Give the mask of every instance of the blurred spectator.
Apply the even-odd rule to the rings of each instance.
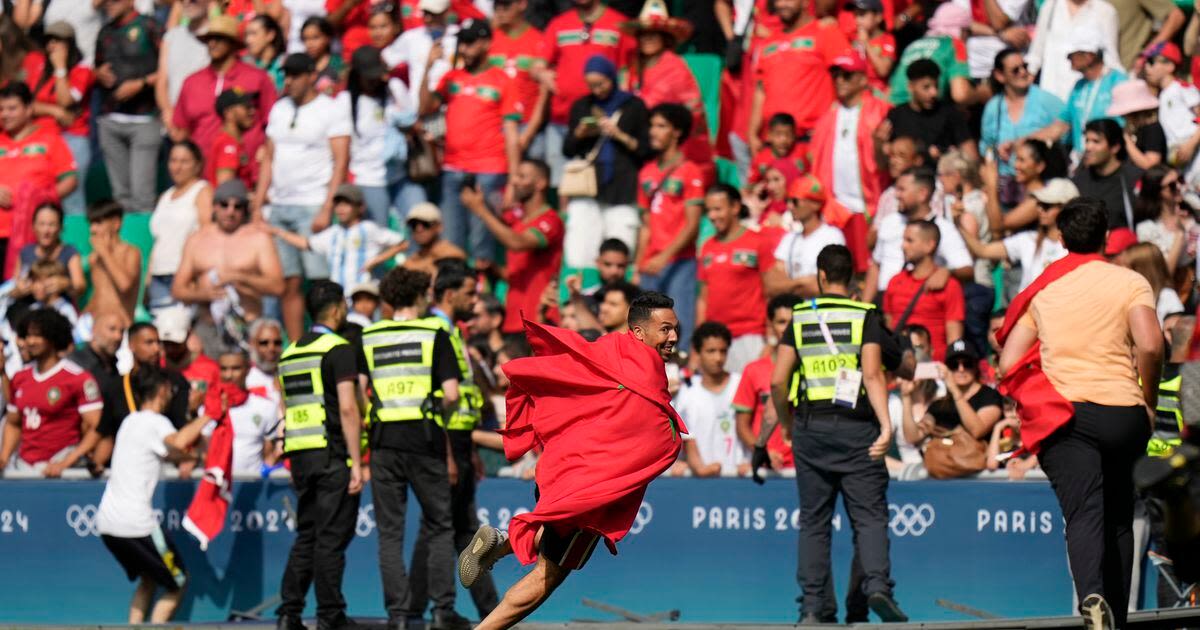
[[[1027,139],[1017,143],[1014,151],[1012,180],[1003,180],[999,175],[999,165],[993,160],[985,161],[980,172],[988,202],[988,217],[995,236],[1007,231],[1018,231],[1035,225],[1038,219],[1038,209],[1033,194],[1044,187],[1051,179],[1067,177],[1066,157],[1058,147],[1037,139]],[[1021,200],[1015,206],[1004,206],[1000,200],[1003,190],[1002,185],[1007,185],[1010,193]],[[1011,207],[1006,213],[1002,210],[1006,207]]]
[[[284,280],[280,262],[269,237],[256,227],[248,223],[247,191],[241,181],[234,179],[223,184],[213,193],[214,203],[213,221],[191,234],[183,245],[181,258],[171,284],[171,295],[185,305],[198,307],[201,336],[205,350],[215,355],[223,349],[227,341],[244,342],[244,332],[238,327],[263,315],[263,297],[279,295]]]
[[[790,158],[776,158],[768,164],[759,183],[752,187],[749,195],[742,198],[749,211],[751,219],[763,228],[764,234],[772,235],[776,242],[783,236],[784,231],[781,226],[794,226],[789,217],[788,194],[790,187],[807,169],[806,162],[802,161],[797,166],[797,161]],[[807,144],[804,150],[807,154]]]
[[[1113,87],[1112,103],[1106,112],[1109,117],[1123,117],[1125,121],[1125,149],[1133,165],[1143,169],[1148,169],[1164,161],[1168,152],[1166,137],[1163,128],[1158,119],[1159,105],[1158,99],[1146,82],[1139,79],[1134,79]]]
[[[100,88],[99,142],[116,202],[130,212],[151,212],[155,203],[158,153],[162,138],[162,129],[155,92],[155,82],[167,78],[158,76],[158,51],[162,34],[161,27],[152,17],[140,14],[134,9],[134,0],[106,0],[105,9],[109,20],[101,29],[98,38],[95,60],[97,67],[95,75]]]
[[[411,240],[417,247],[416,251],[409,255],[403,264],[405,268],[422,271],[432,274],[436,271],[436,261],[451,258],[466,260],[466,254],[462,249],[442,237],[442,215],[437,206],[428,202],[420,202],[409,209],[406,221]]]
[[[223,91],[216,99],[215,110],[221,123],[208,148],[204,176],[214,187],[235,178],[241,180],[249,189],[256,185],[258,165],[246,146],[246,134],[256,129],[254,102],[251,97],[238,88]]]
[[[923,219],[910,221],[904,230],[903,251],[906,267],[894,276],[889,283],[883,301],[883,310],[889,326],[895,328],[902,315],[912,307],[910,315],[906,322],[923,326],[930,331],[931,355],[935,360],[942,360],[948,344],[963,338],[965,312],[962,286],[956,278],[950,276],[944,288],[936,291],[928,286],[930,277],[940,270],[934,258],[939,246],[940,232],[938,225],[932,221]]]
[[[350,310],[346,322],[356,324],[364,329],[379,319],[377,315],[381,304],[379,292],[378,281],[372,280],[356,284],[349,289]]]
[[[799,172],[807,172],[808,143],[798,141],[795,119],[791,114],[781,112],[774,115],[768,120],[765,146],[753,156],[747,178],[748,188],[760,193],[762,189],[761,183],[765,180],[767,171],[777,160],[784,159],[791,163]]]
[[[938,92],[942,99],[948,98],[958,105],[968,105],[973,98],[973,89],[970,81],[966,48],[963,40],[964,34],[971,24],[971,12],[955,2],[946,2],[939,5],[929,21],[925,36],[910,43],[901,52],[899,61],[890,81],[890,102],[898,106],[910,101],[907,69],[919,59],[929,59],[939,67]]]
[[[69,360],[88,371],[102,387],[113,379],[119,379],[116,355],[122,344],[125,331],[119,315],[110,313],[96,317],[92,330],[92,338],[88,343],[77,346],[75,350],[68,355]]]
[[[492,354],[499,352],[504,343],[504,337],[500,331],[505,313],[505,306],[491,293],[480,293],[474,309],[475,316],[468,324],[468,329],[472,342],[481,341]]]
[[[305,48],[301,35],[302,26],[310,17],[327,15],[326,4],[325,0],[281,0],[283,12],[286,17],[288,28],[285,34],[285,42],[284,47],[277,50],[277,54],[281,57],[289,53],[304,52]],[[373,8],[378,5],[368,3]]]
[[[364,218],[365,208],[363,192],[357,185],[343,183],[334,194],[334,213],[337,223],[307,237],[273,226],[269,228],[270,233],[287,244],[300,250],[315,253],[323,257],[327,266],[331,270],[330,278],[341,286],[349,297],[351,288],[359,284],[383,276],[380,266],[394,258],[406,245],[402,235]]]
[[[94,78],[92,69],[83,62],[83,55],[76,44],[74,29],[66,22],[55,22],[45,29],[47,60],[39,77],[29,79],[35,95],[33,110],[35,116],[52,118],[70,150],[80,177],[86,174],[91,161],[90,125],[91,93]],[[74,191],[62,200],[65,213],[73,215],[82,215],[85,211],[84,187],[78,184]]]
[[[593,156],[598,192],[595,198],[571,197],[565,209],[568,220],[565,241],[566,265],[578,269],[589,267],[602,241],[608,238],[619,238],[632,250],[636,249],[641,221],[635,204],[638,194],[639,169],[651,150],[648,134],[648,114],[644,104],[639,98],[617,88],[617,68],[604,56],[596,55],[586,61],[582,75],[590,92],[571,104],[568,121],[569,134],[560,143],[565,158],[587,158]],[[548,146],[548,155],[552,155],[556,147]],[[547,130],[547,139],[556,133]]]
[[[273,440],[279,428],[280,416],[279,403],[250,391],[243,404],[229,407],[228,415],[233,431],[233,446],[231,474],[258,477],[262,476],[265,467],[274,465],[280,455]],[[221,354],[218,360],[221,382],[242,391],[249,390],[248,377],[250,362],[247,355],[240,350]]]
[[[629,90],[643,101],[647,108],[652,109],[661,103],[675,103],[683,105],[692,113],[692,132],[682,146],[684,157],[702,168],[706,187],[714,182],[716,175],[713,150],[702,95],[695,78],[683,58],[672,52],[679,44],[689,39],[693,29],[692,24],[682,19],[670,17],[664,0],[648,0],[636,21],[628,24],[625,29],[636,37],[638,50],[628,74]]]
[[[903,428],[906,441],[919,445],[937,434],[934,429],[953,430],[961,426],[971,437],[982,442],[988,440],[996,423],[1001,419],[1003,400],[998,391],[979,382],[980,358],[967,342],[960,340],[955,342],[948,348],[945,363],[937,365],[940,379],[945,385],[945,395],[932,401],[919,418],[911,409],[904,409]]]
[[[221,146],[215,143],[223,132],[233,131],[225,125],[225,114],[220,110],[229,108],[228,96],[223,103],[221,97],[228,89],[249,107],[253,122],[236,136],[248,168],[252,172],[257,171],[255,155],[264,142],[263,128],[276,97],[275,85],[265,72],[237,58],[237,49],[240,45],[237,22],[232,17],[217,15],[209,18],[207,26],[198,33],[200,38],[206,45],[212,63],[185,79],[173,115],[173,124],[179,132],[177,136],[190,138],[203,151],[206,161],[216,161],[219,156],[213,151]],[[225,108],[217,108],[218,104],[224,104]]]
[[[347,59],[359,48],[370,43],[370,39],[367,26],[371,2],[367,2],[351,0],[325,0],[325,6],[328,22],[339,30],[342,53]],[[318,16],[312,16],[303,20],[300,34],[302,43],[308,48],[308,43],[305,39],[304,30],[310,20]]]
[[[332,46],[335,36],[335,29],[328,19],[318,16],[312,16],[305,20],[301,29],[301,36],[306,53],[316,61],[316,70],[317,76],[316,89],[320,92],[333,97],[343,84],[345,65],[341,56],[332,54]],[[346,58],[349,59],[352,51],[346,51]],[[369,41],[365,41],[360,45],[369,45]]]
[[[32,265],[28,276],[31,287],[31,295],[34,300],[30,306],[35,309],[42,308],[48,308],[56,311],[68,319],[73,328],[78,320],[78,313],[71,301],[64,296],[65,290],[69,285],[69,278],[66,266],[55,260],[39,260]]]
[[[850,44],[835,25],[824,23],[811,16],[802,0],[776,0],[775,13],[781,22],[781,30],[768,41],[755,64],[756,83],[749,120],[748,139],[752,154],[758,153],[763,145],[763,123],[779,112],[791,114],[796,122],[798,135],[803,138],[809,134],[821,116],[834,101],[834,86],[827,70],[836,58],[851,51]]]
[[[285,71],[283,65],[288,48],[283,31],[279,23],[269,15],[261,14],[246,22],[244,31],[245,53],[243,60],[264,71],[273,83],[276,91],[282,93],[285,88]],[[261,111],[270,112],[270,104]]]
[[[705,241],[700,251],[698,268],[699,296],[696,303],[696,320],[720,322],[729,329],[732,336],[725,369],[739,374],[747,364],[761,356],[765,347],[763,313],[766,303],[763,291],[763,276],[774,264],[773,249],[758,231],[744,227],[739,220],[744,211],[737,189],[727,184],[717,184],[709,189],[704,199],[706,215],[715,229],[713,236]]]
[[[93,317],[103,314],[116,312],[123,315],[123,328],[132,325],[142,281],[142,255],[137,247],[123,240],[120,234],[125,209],[114,201],[101,201],[89,207],[87,217],[90,230],[88,265],[90,272],[89,282],[91,294],[85,311]]]
[[[416,110],[410,109],[408,90],[401,79],[390,77],[378,49],[366,45],[352,55],[346,90],[338,98],[351,115],[354,130],[351,138],[349,171],[355,182],[363,191],[368,217],[380,227],[389,227],[393,207],[405,212],[425,199],[424,188],[408,180],[405,165],[407,144],[398,127],[411,127],[416,120]]]
[[[1020,230],[1001,240],[983,243],[977,234],[969,229],[965,214],[959,224],[960,232],[971,253],[979,260],[1009,261],[1020,268],[1020,280],[1017,290],[1022,291],[1027,287],[1052,263],[1064,257],[1067,252],[1062,246],[1056,219],[1063,206],[1069,201],[1080,195],[1076,187],[1069,179],[1055,178],[1031,194],[1037,205],[1038,215],[1036,230]]]
[[[694,349],[699,359],[698,373],[687,380],[671,402],[689,430],[684,439],[687,464],[695,477],[743,476],[749,473],[749,454],[738,438],[733,405],[734,395],[738,390],[741,374],[727,372],[725,365],[731,338],[730,330],[718,322],[705,322],[696,328],[693,338]]]
[[[623,280],[619,280],[603,287],[595,294],[599,304],[597,320],[606,333],[622,333],[628,331],[628,313],[630,305],[640,292],[638,287]]]
[[[905,72],[909,97],[907,103],[899,103],[887,113],[888,125],[878,127],[877,137],[886,141],[903,136],[918,139],[932,152],[939,156],[956,147],[968,156],[978,156],[978,147],[964,116],[957,106],[943,98],[939,86],[942,70],[932,59],[917,59],[908,66]]]
[[[546,70],[548,45],[543,32],[529,24],[525,17],[528,6],[527,0],[498,0],[493,3],[493,38],[487,61],[490,65],[502,68],[515,83],[517,94],[522,106],[522,117],[518,144],[522,154],[539,159],[546,159],[545,141],[541,131],[546,118],[546,109],[550,93],[545,85],[538,82],[537,77]]]
[[[72,27],[75,42],[82,55],[82,62],[86,68],[94,68],[94,57],[98,34],[104,21],[102,5],[98,6],[93,0],[50,0],[44,4],[45,9],[41,21],[48,29],[43,33],[49,37],[49,27],[61,21]]]
[[[870,88],[881,94],[886,94],[888,90],[888,80],[897,60],[897,51],[895,37],[891,34],[890,13],[885,16],[885,8],[880,0],[856,0],[846,4],[853,12],[855,26],[852,43],[857,50],[864,55],[867,62],[867,77]]]
[[[1039,13],[1031,47],[1026,57],[1031,75],[1040,75],[1039,85],[1046,91],[1063,100],[1067,99],[1074,84],[1080,77],[1079,72],[1073,68],[1069,58],[1076,34],[1088,33],[1101,44],[1102,57],[1105,66],[1119,71],[1128,67],[1132,60],[1123,63],[1124,55],[1118,45],[1118,13],[1113,4],[1102,0],[1064,0],[1043,5]]]
[[[371,13],[367,23],[370,40],[370,46],[380,51],[385,49],[392,44],[402,32],[397,4],[390,2],[382,2],[371,7]],[[302,51],[302,46],[294,51],[298,52]]]
[[[1083,196],[1101,200],[1107,209],[1110,228],[1122,227],[1131,228],[1135,226],[1134,219],[1135,188],[1142,175],[1142,171],[1127,161],[1124,152],[1124,135],[1120,126],[1112,119],[1105,118],[1088,123],[1085,128],[1085,145],[1082,163],[1072,179]]]
[[[764,417],[773,418],[775,414],[770,397],[770,381],[774,368],[775,352],[787,329],[793,325],[793,308],[800,298],[787,294],[774,297],[766,306],[768,333],[768,345],[763,355],[750,363],[743,370],[733,401],[738,438],[743,448],[750,452],[755,445]],[[784,441],[783,431],[771,434],[767,444],[767,448],[772,470],[780,471],[794,467],[792,447]]]
[[[1195,160],[1197,146],[1200,142],[1200,126],[1194,121],[1200,111],[1200,90],[1177,79],[1176,73],[1182,64],[1182,57],[1178,47],[1169,42],[1148,47],[1139,58],[1145,61],[1144,70],[1145,78],[1151,89],[1157,92],[1159,105],[1158,118],[1165,134],[1169,153],[1165,156],[1173,164],[1186,165],[1184,181],[1194,190],[1200,177],[1196,172],[1200,160]]]
[[[213,222],[213,189],[201,176],[203,163],[199,148],[191,141],[185,140],[172,146],[168,155],[168,172],[174,185],[161,196],[150,221],[150,232],[154,239],[147,270],[150,278],[146,288],[146,302],[151,312],[175,304],[172,289],[174,277],[180,266],[186,242],[190,235]]]
[[[580,273],[568,276],[565,281],[568,295],[568,304],[574,308],[573,315],[580,328],[600,330],[602,327],[597,318],[599,307],[598,296],[604,287],[612,283],[625,280],[632,259],[630,251],[623,241],[613,238],[601,242],[599,253],[595,261],[595,265],[598,272],[598,284],[588,287],[583,286],[584,275]]]
[[[638,206],[646,218],[641,228],[637,250],[639,284],[646,290],[663,292],[675,299],[675,311],[679,319],[679,345],[686,348],[695,324],[696,308],[696,241],[704,200],[703,174],[699,166],[687,160],[680,149],[691,131],[692,116],[681,104],[661,104],[649,113],[649,145],[657,154],[657,159],[646,163],[639,173]]]
[[[153,322],[161,341],[163,365],[168,368],[179,372],[189,382],[189,411],[195,413],[203,403],[204,397],[209,389],[215,388],[220,378],[220,369],[216,362],[204,353],[192,352],[188,346],[188,338],[192,333],[192,324],[193,320],[190,310],[184,307],[175,307],[159,311]]]
[[[991,79],[997,94],[988,101],[983,111],[980,148],[986,155],[994,154],[1000,161],[1000,174],[1003,180],[1010,181],[1013,175],[1013,155],[1018,141],[1028,138],[1054,139],[1052,124],[1061,117],[1065,105],[1060,99],[1036,86],[1022,55],[1014,49],[1006,49],[997,55]],[[1015,191],[1011,191],[1011,183],[1002,182],[1001,202],[1010,206],[1015,200]]]
[[[546,27],[547,56],[548,68],[537,76],[551,94],[549,124],[546,129],[546,154],[552,170],[552,187],[560,182],[564,160],[582,155],[582,151],[571,150],[570,135],[579,137],[577,113],[580,101],[591,94],[609,117],[614,114],[605,104],[616,85],[616,71],[603,73],[611,75],[612,88],[601,90],[595,79],[585,77],[593,73],[585,68],[597,56],[604,58],[614,67],[626,68],[633,53],[635,42],[622,32],[621,27],[629,18],[599,0],[570,0],[573,8],[564,11],[552,19]],[[639,134],[637,143],[619,142],[634,151],[645,151],[644,135]],[[646,124],[641,120],[634,120],[632,125],[620,125],[620,130],[628,135],[628,129],[640,130]],[[600,174],[599,189],[604,190],[610,178]],[[588,112],[579,116],[600,117]],[[586,251],[581,254],[589,258],[594,254]],[[615,103],[611,108],[615,111],[621,103]],[[568,252],[575,248],[567,246]]]
[[[887,160],[887,171],[893,184],[881,193],[878,204],[873,215],[868,238],[869,242],[873,241],[880,225],[887,216],[898,212],[900,207],[896,194],[896,182],[907,170],[918,167],[933,167],[933,160],[928,154],[928,149],[921,140],[908,136],[894,135],[891,141],[880,146]],[[935,182],[935,188],[931,206],[940,209],[945,207],[940,183]]]
[[[1181,316],[1187,313],[1178,294],[1171,285],[1171,277],[1160,249],[1155,244],[1142,242],[1132,245],[1123,252],[1123,265],[1143,276],[1149,283],[1156,302],[1156,312],[1160,328],[1170,330]]]
[[[174,127],[174,108],[177,103],[185,81],[192,75],[210,64],[208,46],[197,35],[207,29],[208,12],[206,3],[197,1],[175,3],[172,8],[172,17],[177,21],[169,21],[159,47],[159,58],[158,75],[166,80],[155,82],[155,95],[161,118],[168,135],[173,138],[181,137],[181,132]]]
[[[503,218],[498,217],[486,204],[483,191],[478,188],[464,188],[461,194],[462,204],[482,222],[506,251],[505,278],[509,284],[503,333],[520,333],[523,329],[522,317],[544,321],[547,315],[540,301],[548,285],[557,284],[563,253],[564,225],[557,212],[546,200],[550,174],[548,165],[538,160],[527,159],[521,162],[510,185],[515,204],[505,210]]]
[[[4,54],[3,60],[0,60],[0,87],[4,87],[13,82],[23,82],[28,84],[34,77],[39,76],[46,59],[24,32],[24,28],[18,25],[13,17],[0,13],[0,49]]]
[[[491,42],[491,29],[486,21],[472,21],[458,33],[456,57],[463,66],[443,75],[434,94],[426,82],[421,85],[421,112],[428,116],[444,104],[447,133],[441,182],[443,219],[448,239],[468,251],[476,261],[498,261],[495,241],[480,217],[471,215],[457,196],[463,189],[477,187],[496,206],[494,199],[504,195],[506,182],[511,184],[520,161],[518,142],[518,125],[521,115],[519,96],[514,85],[504,71],[487,65],[487,52]],[[436,60],[441,55],[431,54],[429,59]]]
[[[280,405],[282,398],[281,385],[278,376],[278,363],[283,351],[283,327],[277,320],[264,317],[258,319],[250,326],[249,333],[251,365],[247,374],[245,388],[251,393],[271,400]]]
[[[1074,155],[1082,154],[1084,147],[1084,129],[1087,123],[1107,116],[1106,111],[1111,103],[1113,87],[1125,81],[1126,77],[1123,71],[1107,67],[1104,61],[1102,43],[1095,32],[1074,32],[1068,52],[1072,70],[1080,75],[1065,100],[1066,104],[1053,128],[1048,135],[1053,138],[1062,137],[1066,145],[1072,147]]]
[[[431,90],[436,88],[444,75],[454,68],[459,26],[448,23],[449,0],[420,0],[423,25],[410,30],[406,29],[386,48],[381,51],[382,58],[389,68],[395,69],[402,66],[407,67],[408,101],[406,109],[420,110],[421,85],[425,85]],[[435,52],[435,44],[441,44]]]
[[[1110,4],[1116,9],[1118,20],[1119,53],[1122,66],[1128,68],[1137,68],[1137,57],[1144,47],[1152,47],[1160,44],[1169,43],[1184,25],[1186,19],[1182,10],[1169,0],[1110,0]]]
[[[1031,44],[1032,28],[1037,18],[1038,4],[1029,0],[984,0],[970,4],[972,19],[966,41],[969,72],[972,79],[985,79],[990,73],[995,54],[1008,46],[1023,51],[1028,50]]]
[[[37,204],[42,201],[56,202],[67,197],[78,185],[78,173],[69,148],[53,123],[34,119],[33,96],[29,87],[23,83],[12,82],[0,89],[0,215],[0,259],[3,263],[3,277],[10,277],[21,248],[34,240],[33,217]]]
[[[809,298],[816,297],[819,292],[817,280],[817,255],[828,245],[845,245],[846,241],[842,231],[824,222],[820,213],[827,200],[827,191],[816,178],[810,174],[796,180],[788,188],[787,198],[794,229],[785,234],[773,252],[773,268],[765,278],[767,293],[772,296],[786,294]]]
[[[67,266],[70,281],[65,290],[73,299],[77,299],[83,295],[87,288],[87,281],[84,275],[81,256],[75,247],[62,241],[63,221],[63,210],[53,203],[43,203],[36,208],[33,215],[33,229],[35,241],[22,247],[18,256],[18,262],[12,277],[18,280],[10,296],[16,298],[23,297],[29,293],[30,287],[23,283],[27,273],[34,263],[40,260],[55,260]]]
[[[937,176],[944,193],[945,214],[949,214],[962,231],[973,234],[979,242],[986,244],[992,241],[993,234],[987,210],[987,196],[978,169],[978,161],[969,159],[957,149],[952,149],[937,161]],[[994,266],[989,259],[979,259],[972,249],[972,255],[976,256],[973,282],[988,289],[993,289],[992,273]]]
[[[286,98],[281,98],[272,108],[268,124],[264,158],[251,210],[251,218],[260,217],[269,195],[271,210],[269,220],[274,227],[296,233],[306,238],[328,227],[331,223],[334,193],[346,179],[352,126],[346,112],[331,98],[315,90],[315,62],[303,52],[288,55],[284,68],[287,75]],[[304,278],[310,280],[327,278],[330,271],[325,261],[313,252],[304,253],[277,238],[276,244],[285,280],[281,303],[284,323],[290,339],[298,338],[303,332],[304,307],[301,283]]]
[[[1157,245],[1163,256],[1168,272],[1173,275],[1177,269],[1187,264],[1186,258],[1192,258],[1186,253],[1189,237],[1189,223],[1194,224],[1191,213],[1182,206],[1181,179],[1177,171],[1158,165],[1146,170],[1139,183],[1134,215],[1138,241]]]
[[[446,13],[447,22],[453,24],[461,24],[469,20],[475,20],[486,19],[486,15],[475,4],[472,0],[451,0]],[[423,25],[424,13],[421,8],[419,0],[399,0],[400,12],[403,17],[403,27],[405,31],[415,29]],[[494,7],[496,3],[481,2],[480,7],[486,8],[490,3]]]
[[[0,456],[0,460],[9,472],[37,472],[49,478],[60,477],[63,470],[72,466],[88,453],[81,448],[81,437],[98,423],[103,404],[97,382],[87,371],[62,356],[72,345],[71,325],[61,314],[49,309],[34,309],[17,323],[17,335],[23,339],[30,358],[30,365],[13,376]]]

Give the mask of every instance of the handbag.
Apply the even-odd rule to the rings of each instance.
[[[986,467],[986,449],[983,443],[968,434],[961,425],[952,429],[946,429],[942,427],[935,427],[930,439],[925,446],[923,455],[925,467],[931,477],[937,479],[947,479],[963,477],[980,472]]]
[[[595,162],[604,144],[611,140],[606,136],[600,138],[584,158],[577,158],[566,161],[558,189],[559,197],[595,198],[598,193],[598,175],[596,171]],[[614,125],[620,120],[621,112],[617,111],[613,118]]]
[[[441,167],[439,163],[434,145],[421,133],[411,130],[405,132],[408,154],[406,166],[409,180],[416,183],[423,183],[437,179],[441,173]]]

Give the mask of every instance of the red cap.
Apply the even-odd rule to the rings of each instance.
[[[858,50],[852,50],[844,54],[840,55],[833,60],[830,67],[853,73],[867,73],[868,69],[865,57]]]
[[[1171,42],[1161,42],[1147,47],[1140,55],[1144,60],[1149,60],[1159,56],[1168,59],[1177,65],[1181,64],[1183,57],[1181,52],[1177,45]]]
[[[824,203],[827,198],[826,191],[818,179],[811,174],[806,174],[791,182],[789,186],[788,191],[788,199],[804,199]]]
[[[1110,230],[1108,236],[1104,252],[1106,256],[1116,256],[1138,242],[1136,235],[1128,228],[1121,227]]]

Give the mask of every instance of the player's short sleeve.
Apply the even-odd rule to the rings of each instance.
[[[543,42],[542,48],[547,62],[552,65],[556,62],[560,50],[557,43],[559,27],[556,20],[548,24],[542,40]]]
[[[951,278],[944,289],[942,297],[944,301],[945,309],[945,321],[962,321],[966,320],[964,295],[961,283],[956,278]]]
[[[356,380],[359,373],[359,369],[354,348],[348,344],[342,344],[336,346],[324,355],[323,366],[327,368],[329,375],[336,384],[351,380]]]
[[[68,176],[77,175],[77,165],[72,153],[60,134],[55,134],[52,139],[48,142],[49,160],[52,165],[57,180],[61,180]]]
[[[531,225],[526,229],[534,231],[539,240],[539,249],[553,249],[561,247],[565,234],[565,227],[557,212],[551,209],[541,216]]]
[[[776,253],[777,249],[772,243],[770,238],[768,238],[766,233],[756,232],[757,250],[757,263],[756,270],[760,273],[764,273],[773,268],[776,260]]]
[[[1026,236],[1029,232],[1019,232],[1003,239],[1002,243],[1005,248],[1007,258],[1010,262],[1017,263],[1027,258],[1030,247],[1036,245]]]
[[[524,109],[516,83],[511,79],[501,70],[498,70],[494,73],[504,79],[498,84],[501,94],[500,107],[501,105],[501,116],[506,119],[520,121],[524,114]]]
[[[68,81],[72,98],[77,102],[81,102],[90,91],[94,82],[94,74],[92,69],[82,64],[77,64],[70,72],[68,76]]]
[[[449,335],[445,330],[438,330],[435,335],[433,351],[433,359],[432,372],[434,389],[439,389],[442,383],[448,380],[463,381],[463,375],[459,367],[458,359]]]
[[[637,207],[643,211],[649,211],[651,200],[648,195],[647,190],[647,184],[650,184],[649,188],[654,188],[652,183],[645,167],[644,167],[639,175],[637,185]]]
[[[699,250],[697,260],[697,281],[705,284],[708,280],[707,267],[711,249],[710,244],[713,242],[714,238],[709,238]]]
[[[237,143],[231,142],[226,138],[221,138],[216,141],[212,153],[213,164],[215,171],[228,170],[236,171],[240,165],[240,159]]]
[[[683,176],[683,198],[686,205],[702,205],[705,193],[704,185],[704,181],[698,167],[694,164],[690,164]]]
[[[95,379],[89,373],[85,372],[75,379],[75,384],[78,389],[74,392],[77,396],[76,406],[79,413],[85,413],[102,410],[103,406],[103,400],[99,385]]]
[[[838,57],[852,52],[852,47],[849,41],[837,26],[831,26],[824,29],[823,36],[820,41],[821,52],[828,62]]]
[[[949,221],[939,221],[937,225],[940,229],[941,237],[937,252],[945,261],[948,268],[952,270],[972,266],[974,261],[959,231]]]
[[[878,52],[884,57],[893,61],[897,59],[897,51],[895,39],[892,34],[886,33],[875,41]]]
[[[334,99],[332,105],[330,115],[332,116],[326,134],[327,138],[347,137],[352,135],[353,129],[350,102],[348,92],[344,92]]]
[[[155,414],[147,423],[148,442],[147,446],[160,458],[165,458],[168,454],[168,449],[165,442],[166,438],[176,432],[176,429],[168,418],[159,414]]]
[[[438,81],[434,89],[434,93],[441,97],[443,101],[449,101],[450,85],[456,77],[458,73],[455,71],[451,71],[442,75]]]
[[[373,244],[381,249],[385,249],[400,244],[404,239],[402,234],[393,230],[371,223],[368,236]]]
[[[751,412],[755,409],[757,401],[757,392],[754,391],[754,379],[751,370],[755,365],[752,364],[746,367],[734,395],[732,403],[733,408],[737,411],[744,412]]]

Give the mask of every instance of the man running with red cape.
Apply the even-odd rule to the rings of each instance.
[[[537,465],[537,503],[534,511],[512,518],[507,535],[492,527],[483,525],[459,558],[460,580],[468,587],[504,555],[513,554],[523,564],[537,563],[532,571],[511,588],[494,611],[476,629],[509,628],[534,611],[563,582],[571,570],[582,568],[601,538],[611,553],[616,554],[615,544],[629,532],[649,483],[675,463],[686,428],[671,406],[664,363],[675,350],[678,324],[671,297],[648,291],[630,303],[628,334],[610,334],[590,344],[573,332],[525,322],[527,336],[536,356],[509,362],[502,368],[510,383],[507,395],[508,421],[503,433],[506,456],[513,461],[539,445],[543,450]]]

